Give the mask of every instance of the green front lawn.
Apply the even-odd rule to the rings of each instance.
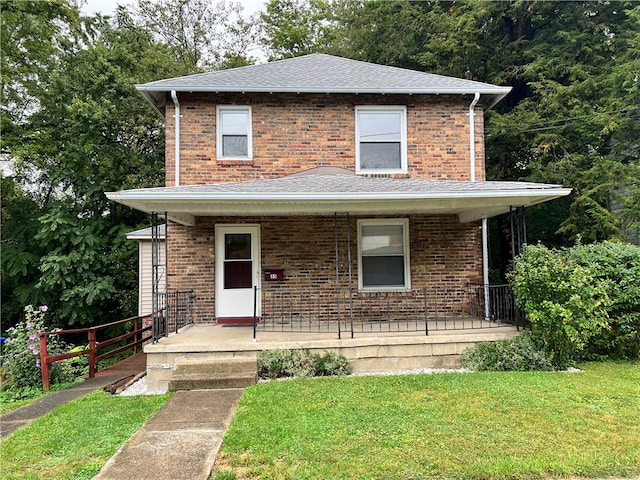
[[[345,479],[528,479],[564,476],[591,477],[620,476],[637,477],[640,473],[640,364],[601,363],[584,365],[584,373],[520,372],[328,378],[270,382],[248,388],[224,440],[218,469],[212,478]]]
[[[0,478],[8,480],[27,479],[42,479],[53,480],[72,479],[76,480],[92,478],[106,462],[167,400],[170,396],[142,396],[124,397],[112,396],[101,391],[96,392],[58,408],[30,424],[16,431],[6,439],[0,441],[1,456],[0,469]]]

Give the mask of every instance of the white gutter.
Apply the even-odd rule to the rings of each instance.
[[[472,88],[457,87],[443,88],[439,87],[421,88],[390,88],[386,87],[376,88],[367,88],[320,86],[312,87],[278,86],[279,85],[254,87],[253,86],[221,85],[164,85],[152,83],[146,84],[138,84],[134,86],[146,100],[162,115],[162,107],[165,92],[213,93],[295,93],[348,94],[402,94],[411,95],[422,94],[443,95],[447,94],[458,95],[470,95],[476,93],[491,96],[486,109],[491,108],[510,93],[512,87],[498,87]]]
[[[180,105],[177,97],[176,90],[171,90],[171,96],[173,100],[175,107],[175,112],[174,116],[175,120],[175,155],[175,177],[174,186],[180,186],[180,115]]]
[[[485,319],[490,320],[490,307],[489,284],[489,263],[488,240],[488,222],[485,216],[482,220],[482,244],[483,266],[483,280],[484,292],[485,314]]]
[[[441,94],[468,95],[476,93],[504,97],[511,91],[512,87],[503,87],[493,86],[482,88],[478,88],[474,86],[466,87],[421,87],[403,88],[375,87],[351,87],[317,86],[308,87],[265,85],[256,87],[250,86],[226,85],[222,84],[218,85],[213,84],[207,85],[177,85],[167,86],[151,83],[147,84],[136,84],[135,88],[141,92],[161,92],[166,91],[208,93],[237,93],[241,92],[262,93],[276,92],[281,93],[342,93],[363,94],[367,93],[390,94]]]
[[[520,197],[539,197],[545,201],[550,197],[554,198],[569,195],[573,189],[560,187],[501,190],[487,190],[444,192],[347,192],[324,193],[316,192],[294,193],[281,192],[261,193],[207,191],[198,191],[200,186],[194,188],[184,187],[179,191],[172,191],[171,187],[166,187],[108,192],[104,194],[113,201],[132,200],[159,201],[163,200],[176,201],[226,201],[309,201],[313,202],[332,201],[402,200],[432,199],[436,200],[481,199],[490,199]]]
[[[480,93],[476,92],[473,100],[469,107],[469,137],[470,159],[470,179],[473,183],[476,181],[475,139],[475,107],[478,102],[480,98]]]

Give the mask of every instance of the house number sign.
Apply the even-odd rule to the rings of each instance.
[[[284,279],[284,273],[283,269],[271,269],[269,270],[265,270],[263,271],[264,275],[264,281],[283,281]]]

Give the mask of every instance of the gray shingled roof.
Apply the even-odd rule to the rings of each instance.
[[[496,103],[510,91],[510,87],[501,87],[485,83],[388,66],[379,65],[325,54],[312,54],[268,63],[211,72],[156,81],[135,86],[157,109],[164,104],[166,93],[174,90],[178,92],[286,92],[313,93],[374,93],[397,94],[473,94],[477,92],[488,97],[487,105],[491,106]]]
[[[572,191],[559,185],[522,182],[495,182],[435,181],[416,179],[373,178],[341,173],[321,174],[305,172],[274,179],[246,182],[150,188],[106,193],[109,199],[146,212],[166,212],[169,220],[193,226],[196,216],[307,215],[320,215],[348,211],[355,214],[457,214],[461,221],[471,221],[508,212],[511,206],[528,206],[567,195]]]
[[[345,174],[315,174],[299,175],[295,174],[278,178],[245,182],[235,182],[205,185],[192,185],[173,187],[159,187],[125,191],[120,193],[133,192],[145,193],[151,196],[158,194],[174,195],[178,197],[188,197],[192,195],[222,195],[241,198],[278,194],[329,197],[339,194],[403,195],[446,194],[480,194],[499,191],[503,192],[528,190],[535,191],[547,191],[551,189],[562,189],[561,185],[526,182],[492,181],[473,182],[469,181],[459,181],[383,178],[376,178]]]

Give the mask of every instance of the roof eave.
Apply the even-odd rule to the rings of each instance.
[[[433,87],[427,88],[331,88],[307,87],[303,88],[285,87],[271,87],[267,86],[255,87],[225,86],[192,86],[180,85],[159,87],[147,84],[139,84],[134,86],[141,94],[160,114],[164,115],[162,109],[165,103],[165,94],[172,91],[194,93],[309,93],[332,94],[351,94],[355,95],[364,94],[397,95],[421,95],[425,94],[434,95],[470,95],[479,94],[493,97],[485,109],[491,108],[511,92],[512,87],[472,88],[437,88]]]
[[[196,216],[227,215],[236,216],[257,214],[264,215],[326,215],[338,211],[350,211],[355,214],[458,214],[460,221],[468,222],[505,213],[512,206],[530,206],[567,195],[572,191],[567,188],[549,188],[545,189],[524,189],[509,191],[459,192],[446,194],[386,193],[356,194],[352,193],[330,194],[248,194],[192,193],[128,191],[107,193],[108,198],[136,209],[147,212],[168,212],[168,217],[180,223],[193,225]]]
[[[545,188],[530,188],[499,190],[488,190],[448,192],[344,192],[330,193],[296,192],[253,193],[239,192],[204,192],[182,191],[164,191],[157,189],[143,189],[114,192],[105,192],[108,198],[115,201],[126,200],[136,200],[159,201],[165,200],[188,201],[216,200],[221,201],[305,201],[316,202],[325,200],[332,201],[391,200],[465,199],[476,198],[498,198],[513,197],[546,196],[552,191],[554,195],[563,196],[570,194],[572,189],[563,187],[549,187]]]

